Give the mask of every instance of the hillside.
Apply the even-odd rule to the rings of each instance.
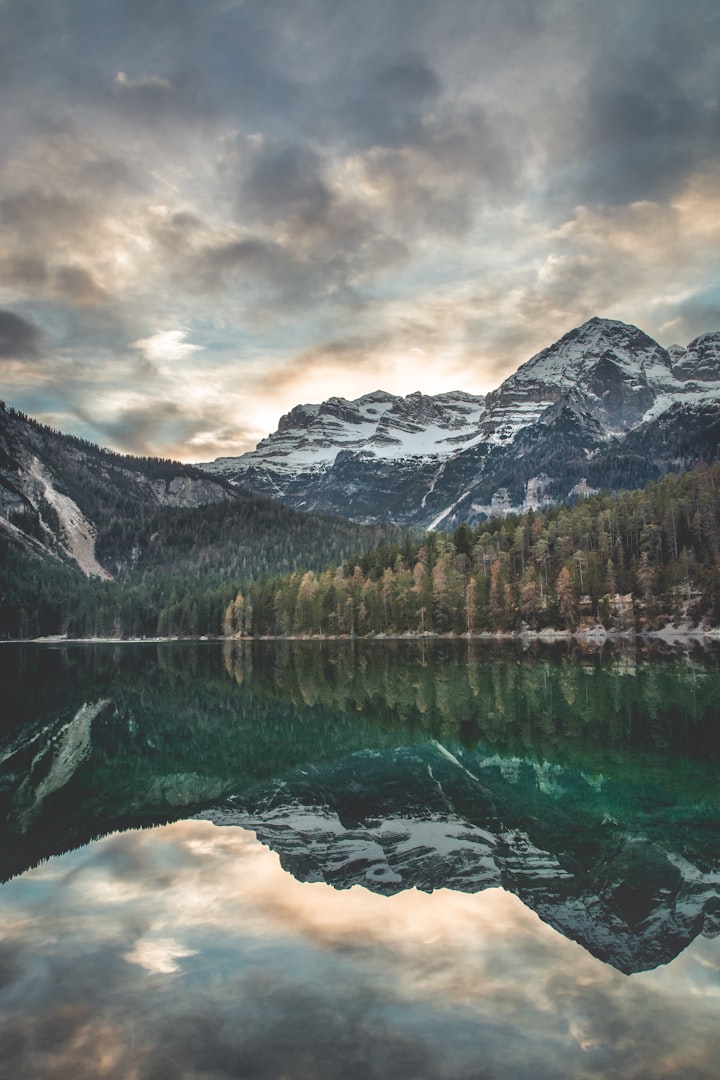
[[[365,527],[333,517],[299,513],[270,500],[205,476],[199,469],[170,461],[119,455],[54,431],[3,405],[0,416],[0,637],[23,637],[51,634],[130,636],[163,633],[218,633],[224,608],[241,583],[269,574],[286,573],[301,567],[318,570],[401,533],[391,527]]]

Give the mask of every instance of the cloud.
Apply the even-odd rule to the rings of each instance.
[[[184,441],[182,437],[190,434],[199,422],[175,400],[160,400],[153,403],[140,400],[136,405],[118,406],[109,417],[83,408],[80,415],[114,445],[129,453],[158,453],[161,446]]]
[[[391,63],[373,71],[362,70],[356,74],[340,110],[339,119],[357,145],[393,147],[421,144],[425,139],[423,121],[426,113],[441,94],[441,81],[425,57],[410,55],[398,58]]]
[[[6,1066],[17,1076],[178,1075],[185,1077],[277,1076],[298,1069],[311,1076],[473,1078],[484,1075],[612,1076],[665,1075],[682,1063],[683,1076],[709,1077],[718,1054],[714,983],[717,973],[715,942],[704,939],[668,966],[626,979],[544,925],[517,898],[497,888],[474,896],[439,890],[430,895],[412,890],[388,899],[359,888],[339,892],[321,883],[301,884],[281,869],[278,858],[244,830],[189,821],[106,839],[59,858],[3,889],[3,910],[9,935],[0,956],[0,971],[7,971],[0,1028]]]
[[[240,204],[241,212],[271,224],[277,221],[297,220],[305,227],[310,227],[326,218],[333,201],[331,193],[321,174],[320,157],[309,148],[286,144],[269,146],[263,143],[252,161],[249,172],[242,185]]]
[[[547,194],[552,203],[570,199],[593,206],[619,206],[641,200],[666,200],[686,185],[695,173],[718,159],[720,148],[720,106],[716,90],[716,63],[712,44],[720,34],[720,21],[716,4],[696,0],[684,9],[666,5],[616,5],[613,18],[605,8],[600,18],[576,22],[578,67],[571,71],[567,94],[555,93],[548,109],[538,114],[547,154]]]
[[[683,90],[670,71],[655,65],[632,63],[623,70],[604,69],[602,81],[591,82],[581,140],[577,150],[587,164],[579,179],[579,193],[583,201],[617,205],[672,196],[709,158],[717,157],[720,143],[720,106],[719,102],[697,101]]]
[[[366,337],[355,336],[319,344],[294,356],[275,362],[265,371],[258,374],[254,380],[257,393],[262,395],[273,390],[290,401],[302,393],[305,404],[318,383],[322,385],[334,375],[338,392],[346,395],[345,375],[365,381],[369,369],[381,377],[381,356],[386,339],[380,334]]]
[[[81,306],[91,306],[105,302],[108,298],[107,294],[94,277],[91,272],[81,266],[73,265],[63,265],[55,268],[53,281],[54,287],[57,293],[69,302]]]
[[[34,323],[13,312],[6,310],[0,310],[0,358],[37,359],[42,353],[42,333]]]
[[[188,62],[185,66],[169,75],[145,74],[130,76],[124,71],[117,72],[110,87],[101,86],[108,96],[106,107],[117,112],[119,118],[137,127],[163,133],[173,139],[176,135],[175,128],[188,129],[200,124],[213,126],[216,110],[202,75],[192,63]]]
[[[159,331],[148,338],[135,341],[129,346],[133,349],[140,350],[149,361],[164,361],[181,360],[201,350],[201,346],[186,342],[187,332],[183,330],[169,330],[167,331]]]
[[[42,290],[48,281],[48,270],[44,259],[34,255],[19,254],[10,254],[0,258],[0,282],[5,285],[11,285],[24,289],[31,290],[35,295]]]
[[[0,201],[0,223],[33,239],[38,238],[47,239],[48,235],[61,235],[65,237],[78,230],[87,227],[91,213],[87,205],[75,196],[62,191],[50,192],[37,188],[26,188],[13,194],[4,196]]]
[[[148,398],[139,390],[127,390],[128,376],[119,379],[117,388],[96,389],[79,402],[73,394],[64,405],[76,425],[80,423],[88,438],[106,445],[110,444],[127,453],[155,455],[190,461],[210,460],[214,457],[232,452],[238,443],[252,449],[267,432],[255,410],[248,406],[248,397],[243,389],[225,389],[210,367],[207,372],[201,369],[194,374],[183,373],[181,377],[171,369],[161,376],[152,371],[146,372],[142,381],[153,387],[154,395]]]
[[[179,970],[178,960],[187,957],[197,955],[197,950],[188,949],[170,937],[151,940],[146,939],[137,943],[133,950],[125,954],[124,958],[130,963],[136,964],[144,968],[151,974],[173,974]]]
[[[0,993],[18,982],[22,975],[22,959],[20,946],[10,941],[0,941]]]
[[[172,89],[172,83],[167,79],[154,76],[143,78],[129,79],[125,72],[118,72],[114,80],[117,85],[129,90],[146,89],[164,91],[168,91]]]

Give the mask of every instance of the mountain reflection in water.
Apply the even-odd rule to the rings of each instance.
[[[17,1056],[16,1076],[71,1075],[79,1048],[112,1064],[88,1066],[87,1075],[279,1076],[283,1050],[299,1054],[292,1076],[479,1076],[477,1037],[483,1039],[487,1076],[502,1066],[513,1075],[577,1076],[640,1075],[638,1061],[655,1061],[645,1075],[703,1076],[720,1047],[706,1014],[717,1005],[720,914],[719,669],[714,654],[594,653],[485,647],[468,642],[386,643],[2,647],[0,669],[7,704],[0,736],[0,876],[22,875],[1,888],[0,999],[4,1044]],[[147,832],[124,832],[83,848],[95,836],[170,821],[177,824]],[[696,1010],[671,998],[686,981]],[[682,1056],[672,1058],[670,1031],[682,1031]],[[135,1026],[131,1050],[119,1031],[130,1015]]]

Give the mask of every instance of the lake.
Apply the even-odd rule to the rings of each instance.
[[[1,645],[0,750],[0,1062],[8,1077],[25,1078],[394,1078],[717,1078],[720,1043],[720,654],[711,648],[652,649],[634,642],[597,648],[429,640],[422,642],[306,642]]]

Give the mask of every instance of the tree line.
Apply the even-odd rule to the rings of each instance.
[[[587,629],[594,626],[625,633],[658,628],[669,623],[720,623],[720,466],[702,467],[691,473],[669,476],[643,490],[596,495],[572,507],[562,506],[540,513],[492,519],[475,530],[462,523],[453,534],[430,533],[417,540],[407,537],[402,545],[390,543],[322,572],[308,570],[258,581],[239,591],[224,613],[223,631],[226,636],[445,634]]]

